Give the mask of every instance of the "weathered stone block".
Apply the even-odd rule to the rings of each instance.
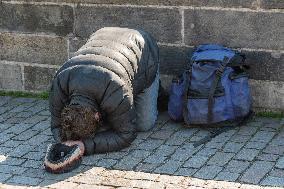
[[[54,37],[43,35],[37,36],[39,35],[30,35],[10,33],[0,33],[0,59],[5,60],[22,62],[35,63],[46,64],[59,65],[63,64],[66,60],[68,56],[67,49],[67,40],[63,38],[59,37]]]
[[[193,48],[181,47],[171,46],[167,46],[161,45],[159,46],[160,50],[160,73],[165,74],[177,74],[177,75],[183,72],[187,62],[188,62],[188,56],[192,54]]]
[[[3,64],[1,61],[0,63],[0,88],[1,90],[5,89],[14,90],[22,90],[22,76],[21,69],[19,65],[11,65]]]
[[[225,0],[227,1],[221,0],[143,0],[145,1],[137,0],[60,0],[62,1],[54,0],[29,0],[29,2],[52,2],[61,3],[59,2],[68,3],[74,3],[78,4],[78,3],[82,4],[86,3],[91,4],[106,4],[113,5],[111,4],[122,5],[157,5],[164,6],[162,5],[171,6],[196,6],[217,7],[234,7],[239,8],[237,7],[246,8],[255,8],[258,4],[257,5],[257,0]],[[278,0],[274,0],[276,4],[276,2]],[[10,0],[5,0],[8,1]]]
[[[25,89],[26,90],[41,91],[50,89],[49,88],[49,85],[56,71],[56,69],[44,68],[39,67],[25,66],[24,68],[25,86],[24,85]]]
[[[88,7],[84,6],[80,6],[75,9],[75,34],[80,37],[87,37],[94,32],[100,28],[109,26],[116,27],[126,27],[138,29],[142,29],[152,34],[159,42],[176,43],[181,42],[181,16],[177,8],[165,8],[143,7],[98,7],[94,6]]]
[[[49,32],[54,33],[58,35],[65,35],[69,33],[72,33],[73,29],[73,10],[71,6],[61,5],[44,5],[22,4],[12,4],[4,2],[0,4],[0,29],[12,31],[35,32]]]
[[[267,9],[284,9],[284,1],[280,0],[261,0],[261,7]]]
[[[217,43],[232,47],[243,47],[257,49],[255,48],[266,49],[284,49],[284,36],[282,27],[284,24],[283,13],[279,12],[256,12],[244,11],[222,10],[213,10],[191,9],[187,9],[184,14],[185,20],[185,43],[189,45],[195,45],[205,43]]]
[[[284,108],[284,101],[283,97],[284,91],[284,82],[261,81],[256,80],[250,80],[251,89],[253,98],[253,103],[254,107],[265,108],[279,110],[283,110]]]
[[[246,62],[250,65],[250,69],[248,71],[249,75],[250,73],[250,78],[252,78],[258,80],[282,81],[284,81],[284,63],[283,65],[284,59],[284,53],[279,52],[275,52],[255,51],[243,51],[243,52],[246,56]]]

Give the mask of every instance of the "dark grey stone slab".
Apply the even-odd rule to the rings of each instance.
[[[258,80],[265,80],[280,81],[284,81],[284,73],[283,75],[284,69],[284,63],[283,65],[284,59],[284,53],[277,53],[275,52],[273,53],[261,51],[243,51],[243,52],[246,56],[246,62],[250,65],[251,69],[247,70],[250,75],[250,79],[251,78]]]
[[[38,67],[26,66],[24,67],[25,85],[25,89],[28,90],[34,90],[39,91],[48,90],[50,82],[51,82],[56,71],[55,69],[44,68]]]
[[[61,37],[55,37],[44,35],[40,35],[40,36],[28,34],[28,35],[23,34],[7,33],[0,33],[0,59],[3,60],[13,61],[20,62],[37,63],[44,64],[59,65],[63,64],[66,60],[68,56],[67,49],[67,40]]]
[[[193,48],[182,47],[168,46],[161,45],[159,46],[160,50],[160,62],[161,64],[160,69],[160,73],[165,74],[175,74],[177,75],[182,73],[188,61],[188,57],[192,54]]]
[[[94,32],[100,28],[109,26],[116,27],[125,27],[138,29],[142,29],[151,33],[159,42],[177,43],[181,42],[181,16],[178,9],[174,8],[173,9],[163,8],[139,7],[90,7],[80,6],[75,9],[75,34],[80,37],[87,37]]]
[[[205,43],[217,43],[232,47],[243,47],[257,49],[284,49],[284,36],[282,27],[284,24],[283,13],[277,12],[256,12],[244,11],[222,10],[197,10],[187,9],[185,12],[185,43],[189,45],[195,45]]]
[[[61,5],[43,5],[21,4],[9,4],[3,2],[0,6],[0,29],[12,31],[35,32],[49,32],[54,33],[58,35],[65,35],[69,33],[72,33],[73,29],[73,10],[71,6]]]

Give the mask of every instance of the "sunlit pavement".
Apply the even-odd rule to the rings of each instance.
[[[23,98],[0,97],[0,188],[25,188],[29,187],[44,188],[145,188],[234,188],[268,188],[272,186],[284,187],[284,120],[256,117],[244,126],[226,132],[218,136],[207,144],[194,148],[192,143],[208,135],[209,131],[195,128],[186,128],[181,124],[170,121],[166,113],[161,113],[155,128],[149,132],[139,133],[137,138],[130,147],[119,152],[84,157],[82,165],[71,173],[56,175],[45,173],[42,164],[47,144],[54,142],[50,130],[50,117],[47,101],[35,99]]]

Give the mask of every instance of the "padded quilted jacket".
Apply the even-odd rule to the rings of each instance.
[[[69,104],[77,104],[92,107],[101,111],[105,119],[112,129],[98,133],[93,137],[83,140],[85,146],[86,154],[100,153],[119,150],[130,145],[136,136],[134,99],[136,95],[151,85],[155,78],[159,62],[159,53],[157,45],[154,39],[147,33],[143,31],[124,28],[119,28],[107,27],[99,30],[92,35],[85,45],[80,48],[75,54],[75,56],[68,60],[57,72],[52,83],[49,101],[51,116],[51,130],[56,141],[60,141],[60,115],[63,108]]]

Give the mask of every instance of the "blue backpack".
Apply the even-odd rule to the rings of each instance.
[[[245,72],[248,67],[245,63],[245,56],[239,52],[233,50],[220,45],[210,44],[198,46],[194,52],[183,74],[177,78],[173,79],[170,92],[168,107],[168,113],[172,120],[179,121],[184,121],[188,125],[218,126],[218,123],[227,122],[238,122],[248,116],[251,112],[252,102],[251,94],[248,82],[248,74]]]

